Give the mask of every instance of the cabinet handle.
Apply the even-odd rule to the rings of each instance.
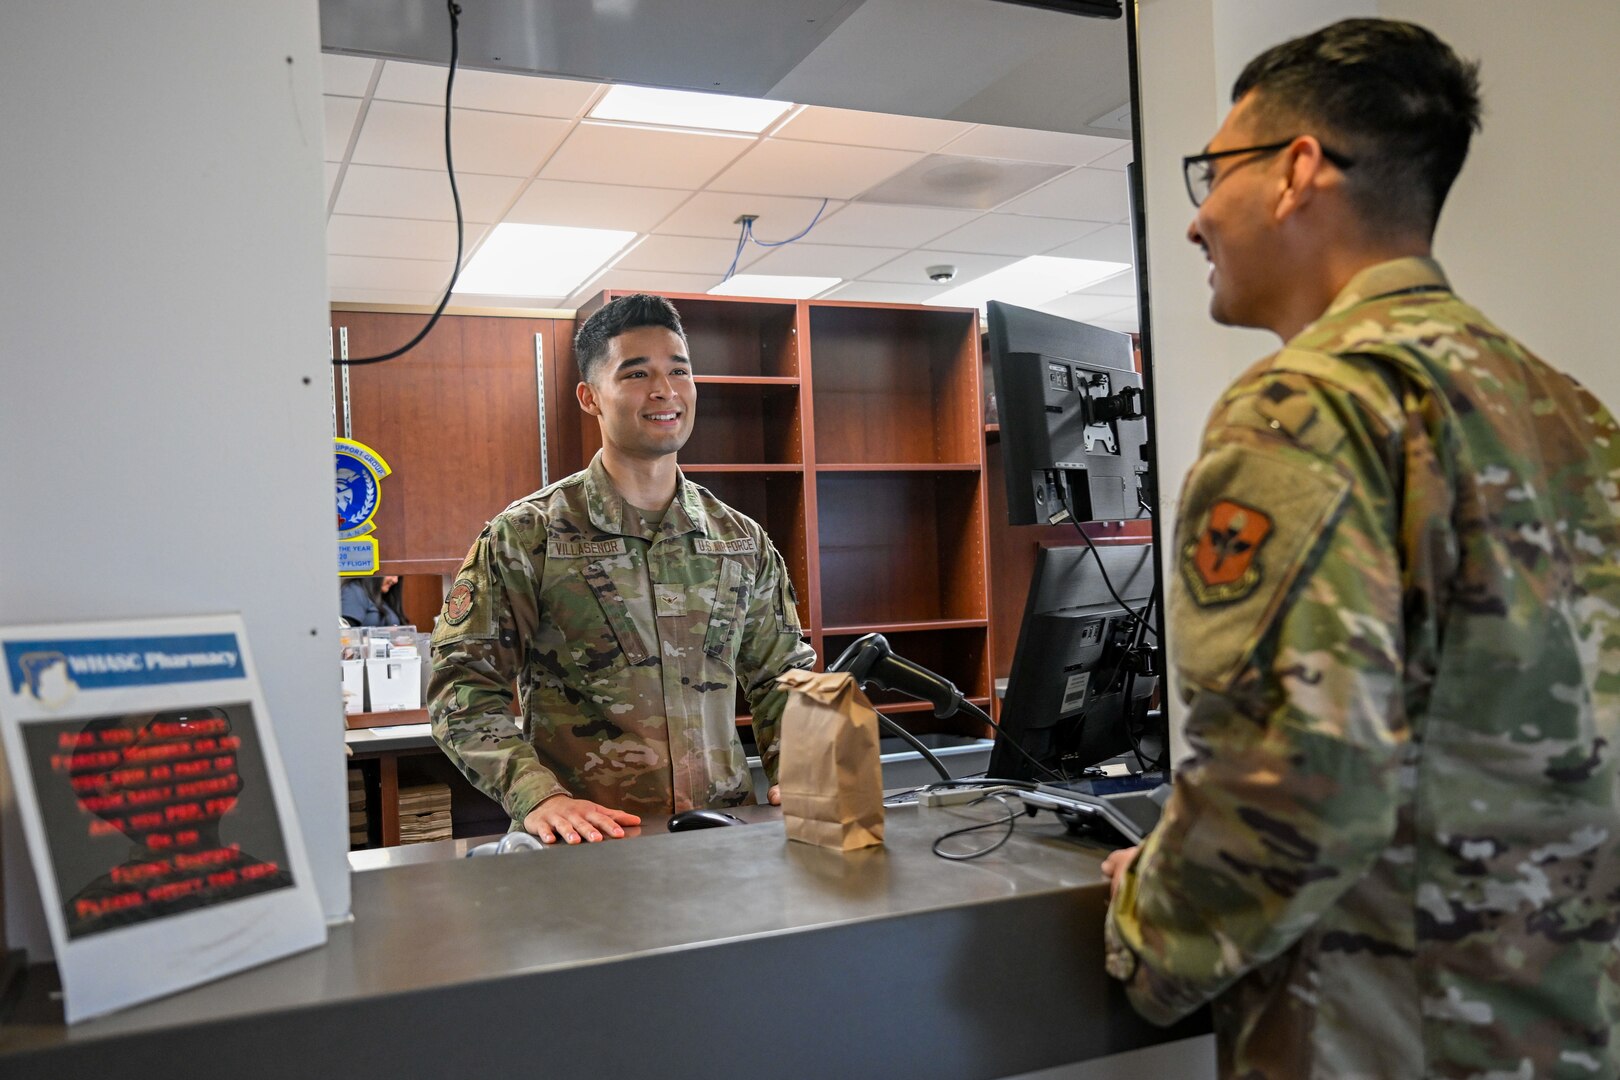
[[[541,483],[542,488],[549,486],[549,462],[547,441],[547,422],[545,400],[545,379],[543,334],[534,333],[535,363],[537,382],[538,415]]]
[[[344,438],[353,438],[350,387],[350,369],[346,362],[349,360],[349,351],[347,326],[342,326],[338,330],[340,358],[345,362],[340,368],[342,415],[342,432]]]

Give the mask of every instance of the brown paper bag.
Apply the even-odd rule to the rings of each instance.
[[[788,691],[780,740],[779,778],[782,810],[788,839],[846,851],[883,844],[884,817],[877,713],[849,674],[789,670],[777,682]]]

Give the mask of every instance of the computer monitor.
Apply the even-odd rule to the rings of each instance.
[[[1138,518],[1150,501],[1144,448],[1147,436],[1141,376],[1135,370],[1129,336],[1044,313],[993,301],[988,304],[987,335],[995,391],[1010,525],[1026,525],[1073,521],[1112,521]]]
[[[1143,665],[1157,641],[1147,609],[1156,578],[1152,545],[1097,545],[1094,556],[1087,546],[1042,548],[1038,552],[1000,718],[1000,731],[989,761],[989,777],[1045,782],[1079,778],[1084,768],[1137,749],[1147,761],[1162,756],[1163,731],[1149,729],[1149,706],[1159,681],[1151,664]],[[1109,592],[1110,583],[1126,607]],[[1147,618],[1143,626],[1133,612]],[[1007,745],[1016,742],[1024,754]]]

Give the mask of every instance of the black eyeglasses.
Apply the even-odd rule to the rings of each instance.
[[[1273,143],[1206,153],[1184,157],[1183,162],[1184,178],[1187,192],[1195,208],[1200,207],[1211,191],[1215,177],[1214,170],[1209,166],[1213,161],[1228,157],[1245,154],[1268,154],[1275,153],[1291,145],[1299,136]],[[1321,149],[1324,157],[1340,169],[1349,169],[1355,161],[1323,145]]]

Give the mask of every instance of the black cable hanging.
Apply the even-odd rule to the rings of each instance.
[[[463,212],[453,165],[451,130],[453,88],[459,53],[459,17],[463,9],[452,0],[447,4],[451,31],[451,47],[445,94],[444,121],[444,136],[446,168],[455,209],[457,242],[455,262],[451,279],[430,319],[412,339],[401,347],[379,355],[348,360],[332,359],[333,366],[349,366],[375,364],[395,359],[412,350],[432,331],[447,305],[461,270],[464,236]]]

